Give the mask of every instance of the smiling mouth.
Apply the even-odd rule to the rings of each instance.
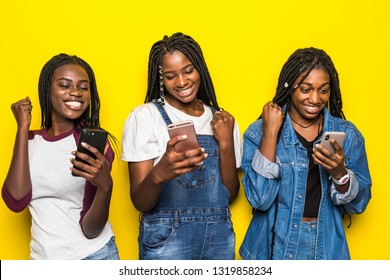
[[[70,108],[75,110],[79,110],[84,108],[83,103],[84,102],[76,101],[65,101],[66,106]]]
[[[193,84],[190,88],[181,90],[177,90],[180,94],[185,95],[189,95],[192,91],[194,86]]]
[[[320,109],[320,106],[314,106],[304,105],[305,108],[310,112],[316,111]]]

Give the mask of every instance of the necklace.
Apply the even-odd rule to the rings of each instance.
[[[321,115],[319,114],[312,123],[306,126],[303,125],[294,120],[291,116],[292,115],[289,115],[291,120],[299,126],[303,128],[306,131],[304,132],[308,132],[308,129],[316,123],[319,119]]]

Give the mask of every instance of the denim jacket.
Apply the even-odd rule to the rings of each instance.
[[[245,259],[282,259],[291,260],[295,259],[298,246],[300,224],[302,219],[304,209],[308,166],[307,151],[298,139],[288,114],[286,115],[277,146],[277,158],[276,163],[268,161],[258,150],[263,131],[262,119],[257,120],[248,127],[244,134],[244,147],[242,165],[244,173],[242,181],[247,199],[255,211],[243,242],[240,248],[240,255]],[[324,116],[323,131],[342,131],[347,133],[343,146],[345,157],[345,165],[350,176],[350,187],[346,193],[338,193],[326,169],[320,166],[321,198],[319,207],[317,231],[317,239],[315,251],[315,259],[350,259],[349,251],[344,230],[342,218],[342,214],[358,214],[364,211],[371,197],[371,183],[363,136],[351,122],[331,116],[327,109],[323,109]]]

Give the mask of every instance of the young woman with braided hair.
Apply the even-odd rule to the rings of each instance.
[[[350,259],[342,218],[344,214],[358,214],[364,211],[371,197],[371,182],[363,137],[356,127],[344,118],[338,74],[331,59],[323,50],[313,48],[297,49],[289,58],[281,70],[274,99],[266,104],[259,119],[250,125],[244,134],[244,147],[242,165],[244,175],[242,180],[247,198],[254,209],[254,215],[240,249],[240,255],[245,259]],[[346,133],[346,138],[342,146],[333,139],[331,143],[335,150],[335,155],[319,144],[322,136],[325,131],[338,131]]]
[[[152,46],[149,57],[148,78],[148,88],[144,104],[137,107],[130,114],[124,126],[122,159],[128,162],[130,181],[130,195],[135,208],[142,212],[139,235],[139,259],[235,259],[235,235],[233,230],[229,205],[236,197],[239,187],[239,180],[237,174],[241,158],[241,139],[239,129],[232,115],[220,108],[217,102],[212,81],[200,47],[194,39],[181,33],[175,33],[171,37],[166,36]],[[169,138],[167,124],[191,119],[194,124],[200,148],[182,152],[175,151],[175,145],[186,139],[186,135]]]
[[[17,131],[12,161],[2,191],[3,198],[8,207],[15,212],[20,212],[28,206],[32,217],[30,252],[30,259],[119,259],[112,229],[108,219],[113,182],[110,173],[114,153],[108,141],[103,155],[95,148],[87,144],[83,146],[95,155],[96,159],[76,151],[75,152],[82,128],[100,128],[99,117],[100,103],[94,73],[89,64],[79,57],[60,54],[51,58],[44,66],[40,74],[38,88],[42,119],[40,130],[30,130],[32,106],[29,96],[11,105],[17,124]],[[90,166],[74,161],[74,155],[88,162]],[[115,137],[110,135],[111,142],[117,143]],[[72,167],[74,163],[80,170]],[[72,176],[72,172],[78,176]]]

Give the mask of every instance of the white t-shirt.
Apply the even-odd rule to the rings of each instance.
[[[32,217],[31,233],[32,237],[30,245],[31,251],[30,255],[31,259],[49,259],[53,260],[82,259],[101,249],[110,239],[114,235],[110,224],[108,221],[103,230],[96,238],[90,239],[86,238],[82,231],[79,223],[83,202],[86,179],[72,176],[69,168],[73,165],[70,161],[72,151],[76,150],[76,141],[74,135],[69,133],[60,136],[50,137],[46,134],[37,134],[28,143],[30,171],[32,184],[32,198],[29,205],[29,209]]]
[[[167,126],[161,114],[153,103],[150,102],[136,107],[129,115],[125,123],[122,139],[122,160],[129,162],[137,162],[154,159],[154,165],[159,161],[165,152],[167,143],[170,139],[168,133]],[[164,108],[173,123],[181,121],[190,120],[194,123],[195,130],[197,134],[210,135],[214,135],[210,123],[213,117],[210,107],[204,105],[204,113],[198,117],[188,115],[165,102]],[[235,122],[233,134],[236,163],[237,168],[241,166],[242,144],[242,140],[237,122]]]

